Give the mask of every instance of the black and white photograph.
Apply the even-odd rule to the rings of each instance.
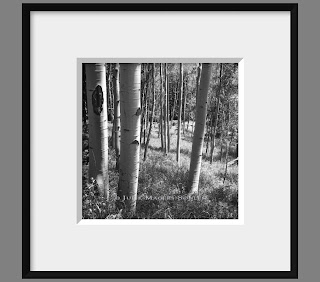
[[[22,4],[22,132],[23,136],[22,243],[22,278],[97,278],[110,279],[179,278],[239,278],[298,278],[298,163],[297,145],[298,135],[298,4],[131,3]],[[135,254],[135,260],[122,259],[126,253]],[[103,243],[91,244],[101,238]]]
[[[170,63],[81,63],[82,81],[82,219],[238,219],[238,165],[239,161],[238,98],[238,63],[176,63]]]

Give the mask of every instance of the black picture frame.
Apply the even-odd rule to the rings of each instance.
[[[23,110],[22,108],[23,162],[22,219],[22,278],[120,278],[130,278],[134,279],[153,278],[246,278],[298,278],[298,3],[276,4],[201,4],[197,3],[181,4],[174,3],[166,4],[155,3],[143,4],[142,3],[130,4],[126,3],[94,4],[22,4],[22,57],[23,57],[22,68],[23,85],[22,94]],[[30,13],[33,11],[289,11],[291,16],[291,72],[290,76],[291,82],[291,94],[290,98],[291,116],[291,191],[290,195],[291,211],[291,240],[290,244],[291,254],[291,271],[190,271],[186,272],[182,271],[30,271],[30,264],[30,171],[30,75]]]

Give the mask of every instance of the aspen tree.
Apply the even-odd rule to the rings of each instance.
[[[167,95],[166,90],[165,89],[164,93],[163,114],[163,121],[164,127],[163,125],[164,141],[164,153],[166,154],[168,153],[167,138],[167,126],[168,128],[167,119]],[[164,90],[165,88],[166,89],[165,83],[166,85],[165,71],[164,74],[164,82],[163,80],[164,86]],[[163,92],[162,86],[162,82],[161,85],[161,92]],[[161,77],[161,83],[162,81],[162,74]],[[159,69],[162,70],[162,69],[163,68]]]
[[[155,102],[155,64],[153,64],[152,74],[153,74],[152,92],[152,103],[150,119],[149,132],[148,131],[147,141],[145,146],[144,157],[144,162],[146,159],[148,147],[150,140],[153,123],[154,110]]]
[[[167,108],[166,116],[167,128],[167,152],[170,153],[170,126],[169,115],[170,111],[169,102],[169,88],[168,77],[167,64],[165,64],[165,75],[164,73],[165,79],[165,94],[167,98],[166,102],[167,102],[166,108]]]
[[[202,157],[202,153],[204,138],[204,134],[206,119],[207,105],[207,101],[209,85],[211,74],[212,64],[203,64],[201,75],[200,84],[199,90],[197,94],[196,109],[196,114],[195,127],[193,139],[190,165],[188,182],[187,191],[190,193],[197,193],[198,189],[200,173]]]
[[[106,69],[106,89],[107,95],[106,93],[107,98],[108,114],[108,122],[113,122],[112,117],[111,103],[112,105],[111,98],[112,94],[111,93],[110,79],[111,73],[111,63],[108,63],[105,65]],[[110,140],[112,142],[109,142],[110,146],[113,148],[115,147],[115,143],[114,128],[114,123],[113,123],[112,132]]]
[[[180,166],[180,152],[181,134],[181,123],[182,105],[183,85],[183,65],[181,62],[180,67],[180,87],[178,103],[179,103],[178,120],[178,126],[177,143],[177,158],[178,166]]]
[[[142,140],[144,124],[144,114],[145,116],[144,108],[143,104],[142,104],[144,100],[144,94],[145,82],[144,78],[145,68],[145,64],[142,63],[141,66],[141,73],[142,71],[141,78],[141,89],[140,93],[141,107],[141,115],[140,138],[140,145],[142,144]],[[140,150],[141,148],[143,146],[140,146]]]
[[[186,103],[187,87],[188,79],[188,75],[185,82],[184,90],[183,101],[183,133],[185,136],[185,128],[186,124],[185,119]]]
[[[146,136],[148,128],[149,114],[148,103],[148,99],[149,83],[150,75],[149,64],[146,64],[146,80],[145,85],[144,102],[143,104],[144,108],[144,114],[143,131],[143,143],[145,146],[146,142]]]
[[[164,134],[163,125],[163,115],[164,117],[163,110],[163,105],[162,82],[162,64],[160,63],[159,73],[160,77],[160,95],[159,93],[160,99],[160,125],[161,143],[161,149],[164,150],[164,143],[163,132]]]
[[[85,64],[86,71],[87,102],[89,122],[89,179],[95,179],[101,192],[103,192],[104,196],[108,199],[109,194],[108,173],[108,122],[107,118],[108,116],[106,82],[106,71],[105,64]]]
[[[227,125],[226,140],[226,148],[225,165],[225,169],[223,181],[224,184],[227,175],[228,163],[229,152],[230,148],[230,143],[231,145],[233,138],[233,133],[234,135],[233,131],[231,137],[230,141],[229,138],[230,118],[230,100],[228,100],[227,109],[227,117],[228,121]]]
[[[116,163],[116,168],[118,171],[119,167],[120,145],[120,103],[119,82],[119,64],[117,63],[113,71],[113,83],[114,103],[114,139],[115,143]]]
[[[218,121],[219,112],[220,100],[221,83],[222,79],[222,71],[223,65],[221,62],[220,67],[219,84],[216,94],[217,98],[216,111],[215,110],[214,124],[212,136],[211,150],[210,155],[210,162],[212,165],[213,160],[215,144],[215,138]]]
[[[118,196],[125,206],[126,211],[133,213],[135,213],[136,207],[137,194],[139,170],[140,152],[141,103],[140,99],[141,77],[141,64],[120,64],[120,104],[121,120],[121,148],[119,172],[119,179]]]

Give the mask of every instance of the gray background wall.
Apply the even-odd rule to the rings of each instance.
[[[22,133],[22,103],[21,98],[22,82],[21,67],[22,63],[21,48],[22,44],[21,35],[21,1],[13,0],[1,0],[0,5],[0,131],[0,240],[0,280],[8,282],[21,281],[21,231],[22,151],[21,147]],[[320,91],[316,87],[318,86],[320,61],[320,38],[319,34],[320,22],[319,12],[320,8],[320,0],[300,0],[299,5],[299,139],[299,279],[306,282],[318,281],[320,274],[318,274],[320,255],[319,230],[320,226],[319,221],[320,213],[318,201],[320,200],[320,185],[318,177],[319,173],[320,150],[316,148],[320,138],[319,122],[320,116],[318,108],[320,104]],[[277,1],[258,0],[245,2],[250,3],[260,3],[294,2],[292,1]],[[202,1],[207,2],[240,3],[244,1],[238,0],[224,1]],[[58,1],[23,1],[24,3],[31,2],[60,2]],[[70,0],[66,2],[87,2],[82,0],[75,1]],[[137,1],[116,1],[120,2],[139,2]],[[94,2],[108,2],[95,0]],[[154,2],[152,1],[138,1],[142,2]]]

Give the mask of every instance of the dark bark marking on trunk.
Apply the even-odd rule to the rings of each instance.
[[[92,94],[92,102],[93,110],[96,115],[100,115],[103,109],[103,103],[104,101],[102,87],[99,85],[97,85]]]
[[[142,111],[140,107],[139,107],[136,112],[135,115],[137,116],[141,115]]]

